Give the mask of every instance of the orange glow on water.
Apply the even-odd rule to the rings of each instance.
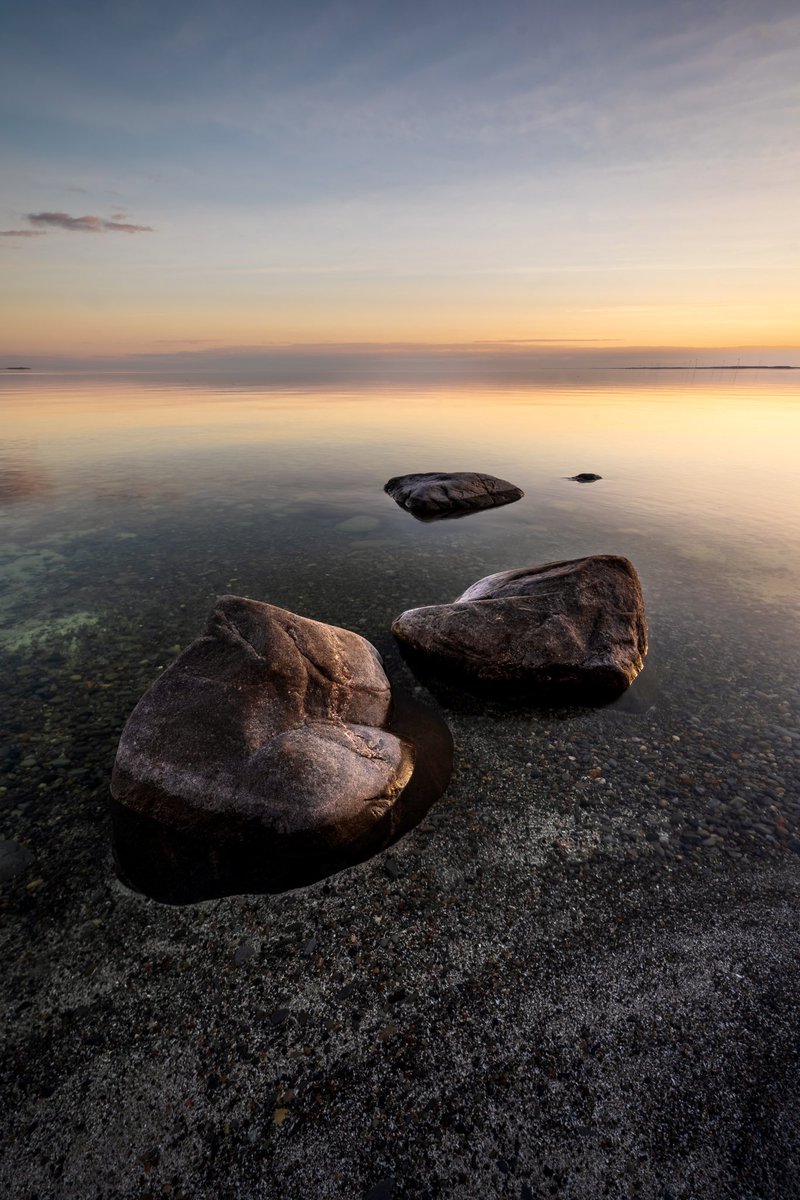
[[[543,373],[535,385],[500,389],[475,386],[292,389],[171,385],[106,377],[49,384],[45,375],[3,380],[6,453],[31,475],[41,471],[51,486],[63,474],[78,476],[93,463],[124,464],[174,462],[176,471],[193,455],[217,451],[228,458],[240,448],[272,456],[284,448],[304,463],[351,456],[356,463],[382,464],[388,475],[410,468],[403,448],[412,429],[415,445],[426,445],[425,462],[411,464],[411,469],[481,469],[516,479],[544,474],[555,478],[581,470],[600,471],[612,492],[617,478],[635,479],[639,504],[656,506],[681,494],[689,505],[693,495],[706,515],[740,512],[745,491],[749,513],[768,512],[784,523],[800,511],[795,450],[800,438],[800,383],[793,373],[765,383],[765,372],[750,382],[735,372],[708,372],[690,380],[684,375],[613,372],[587,372],[569,379]]]

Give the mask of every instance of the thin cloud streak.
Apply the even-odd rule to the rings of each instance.
[[[31,238],[45,236],[45,230],[15,230],[0,230],[0,237],[19,238]]]
[[[30,224],[76,232],[101,233],[106,231],[132,233],[147,232],[154,232],[153,227],[134,224],[112,219],[107,219],[92,215],[76,217],[64,212],[42,212],[26,214]]]

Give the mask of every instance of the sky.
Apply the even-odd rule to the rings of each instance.
[[[617,348],[781,348],[800,346],[800,7],[795,0],[573,0],[284,3],[198,0],[30,3],[4,5],[0,57],[0,354],[6,359],[247,353],[271,346],[576,348],[601,355]]]

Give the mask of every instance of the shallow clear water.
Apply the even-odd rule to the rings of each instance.
[[[356,630],[377,643],[395,680],[415,687],[387,632],[394,616],[409,607],[450,600],[472,581],[492,571],[595,552],[627,554],[643,579],[652,645],[645,671],[619,707],[594,713],[505,712],[444,702],[456,739],[462,788],[494,771],[495,786],[522,796],[531,774],[551,788],[560,823],[551,841],[563,858],[611,854],[650,860],[656,870],[694,854],[724,864],[741,857],[782,855],[798,847],[798,602],[800,578],[800,372],[583,372],[542,372],[525,385],[489,388],[465,383],[267,387],[242,378],[24,375],[0,379],[4,418],[0,455],[0,638],[9,739],[4,752],[4,837],[34,842],[59,820],[57,799],[67,787],[84,798],[86,815],[102,812],[116,739],[130,709],[156,672],[198,633],[216,594],[233,591]],[[497,474],[523,487],[526,497],[514,505],[455,521],[421,525],[403,512],[381,491],[386,478],[407,471],[475,469]],[[565,478],[583,470],[601,474],[602,481],[582,486]]]

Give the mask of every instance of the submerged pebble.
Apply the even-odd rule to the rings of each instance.
[[[9,882],[26,872],[34,861],[33,856],[27,848],[14,841],[0,841],[0,884]]]

